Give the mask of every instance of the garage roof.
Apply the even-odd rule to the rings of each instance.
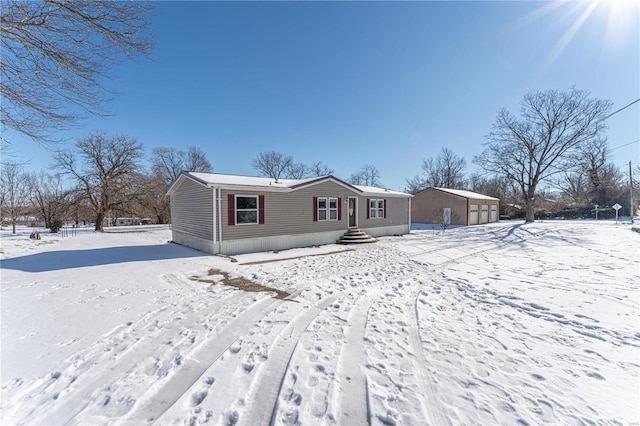
[[[475,199],[492,200],[499,201],[499,199],[474,192],[470,191],[447,188],[432,187],[431,189],[433,189],[441,191],[446,192],[459,196],[470,199]]]

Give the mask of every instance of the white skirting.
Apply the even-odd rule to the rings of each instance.
[[[171,234],[173,242],[207,253],[232,255],[273,250],[284,250],[294,248],[305,247],[335,243],[347,230],[301,234],[231,240],[214,243],[212,241],[193,236],[174,229]],[[409,225],[392,226],[362,229],[366,233],[374,237],[409,234]]]

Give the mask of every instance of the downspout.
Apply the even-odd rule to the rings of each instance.
[[[221,200],[222,197],[221,188],[218,188],[218,210],[220,213],[220,217],[218,221],[219,230],[218,237],[218,253],[221,253],[222,232],[222,229]]]
[[[215,253],[216,249],[215,250],[216,245],[217,233],[216,235],[217,219],[217,211],[216,204],[217,192],[217,188],[213,187],[213,206],[212,204],[213,211],[212,218],[213,216],[213,225],[212,229],[213,235],[213,239],[212,243],[213,243],[212,251]]]
[[[410,234],[411,228],[411,214],[412,208],[411,203],[411,199],[409,196],[408,201],[408,219],[409,228],[408,230]]]
[[[470,225],[470,199],[468,198],[466,198],[466,208],[467,214],[465,227]]]

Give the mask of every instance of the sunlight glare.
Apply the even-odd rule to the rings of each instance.
[[[602,44],[604,49],[608,49],[623,46],[633,42],[637,44],[640,37],[640,0],[585,0],[579,1],[563,0],[548,2],[542,2],[542,6],[514,22],[505,29],[509,31],[517,30],[521,27],[533,25],[546,20],[557,26],[568,22],[572,22],[557,40],[541,65],[543,73],[548,71],[562,54],[577,34],[581,31],[587,31],[587,28],[594,28],[590,24],[596,22],[602,22],[603,27],[597,30],[602,36]]]
[[[640,1],[636,0],[597,0],[596,2],[603,12],[607,14],[607,24],[604,43],[605,47],[609,47],[618,46],[626,43],[631,38],[639,38],[640,10]]]
[[[546,60],[544,68],[546,70],[553,64],[558,57],[565,49],[578,31],[593,12],[599,3],[595,1],[589,4],[588,6],[558,41],[553,48]]]

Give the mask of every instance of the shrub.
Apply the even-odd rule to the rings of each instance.
[[[50,223],[49,228],[51,233],[56,233],[62,228],[63,224],[63,223],[61,220],[57,219],[53,219]]]

